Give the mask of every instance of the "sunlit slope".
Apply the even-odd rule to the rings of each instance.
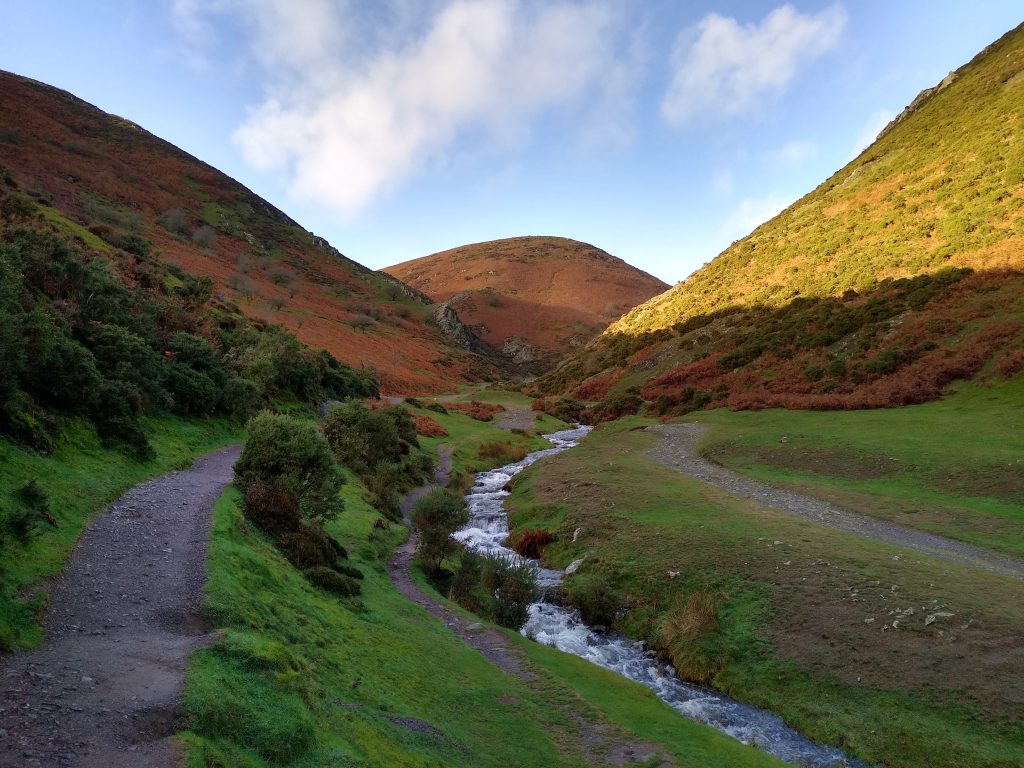
[[[1024,146],[1021,117],[1024,106],[1024,28],[1017,27],[947,79],[852,162],[771,221],[764,224],[672,290],[634,309],[608,328],[608,333],[628,333],[668,327],[689,317],[738,304],[780,306],[798,297],[836,296],[851,288],[863,292],[887,277],[907,277],[956,265],[982,270],[1024,266]]]
[[[586,343],[622,313],[668,288],[667,284],[592,245],[565,238],[530,236],[467,245],[388,267],[387,272],[439,301],[450,301],[462,321],[489,344],[500,349],[511,339],[520,339],[544,351],[563,354]]]
[[[373,271],[348,258],[233,179],[125,119],[104,112],[64,91],[0,70],[0,162],[21,192],[43,205],[43,216],[89,246],[115,253],[129,235],[149,241],[155,254],[191,273],[212,277],[219,296],[236,302],[247,316],[288,327],[305,343],[328,350],[347,363],[379,370],[385,392],[444,390],[466,380],[474,380],[481,361],[448,343],[433,322],[428,300],[392,278]]]
[[[940,397],[950,382],[979,376],[1010,377],[1024,369],[1024,99],[1024,27],[1018,27],[917,99],[864,153],[817,188],[677,286],[632,310],[538,383],[540,394],[569,394],[588,401],[637,392],[663,415],[707,407],[865,408],[922,402]]]

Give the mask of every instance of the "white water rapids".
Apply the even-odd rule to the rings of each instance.
[[[710,689],[682,682],[670,666],[658,660],[645,644],[611,631],[598,631],[587,626],[574,609],[547,603],[541,601],[530,606],[528,621],[521,633],[542,643],[577,656],[646,686],[685,717],[715,728],[747,744],[751,744],[789,763],[808,768],[866,768],[866,764],[845,755],[837,749],[809,740],[788,726],[776,715],[729,698]],[[516,553],[504,545],[509,533],[507,517],[502,501],[510,494],[504,488],[510,479],[535,461],[570,449],[590,431],[590,427],[581,427],[545,435],[553,447],[531,453],[520,461],[477,475],[475,484],[466,497],[471,517],[469,523],[453,535],[458,541],[475,550],[520,559]],[[538,564],[538,584],[543,588],[560,585],[563,571],[543,568]]]

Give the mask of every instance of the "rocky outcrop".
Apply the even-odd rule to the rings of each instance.
[[[464,325],[459,318],[458,314],[449,301],[436,304],[433,315],[435,321],[448,340],[454,344],[474,352],[485,354],[492,351]]]

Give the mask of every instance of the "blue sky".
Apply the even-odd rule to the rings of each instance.
[[[354,259],[376,268],[470,242],[527,234],[563,235],[593,243],[672,284],[840,168],[923,88],[930,86],[1024,19],[1020,1],[742,2],[463,0],[109,0],[88,3],[36,0],[0,6],[0,67],[62,87],[107,111],[126,117],[236,178]]]

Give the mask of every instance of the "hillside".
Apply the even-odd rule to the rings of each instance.
[[[437,302],[447,302],[474,334],[515,361],[546,367],[565,354],[584,345],[623,312],[669,288],[658,279],[589,244],[559,237],[521,237],[467,245],[388,267],[383,270],[428,295]]]
[[[994,370],[1008,376],[1021,370],[1024,269],[1024,140],[1020,119],[1024,96],[1024,27],[1016,28],[921,96],[862,154],[814,190],[669,291],[632,310],[606,330],[603,337],[542,382],[543,390],[597,396],[634,387],[669,413],[714,401],[732,406],[869,407],[918,402],[940,396],[948,381]]]
[[[0,72],[0,161],[14,184],[40,206],[40,215],[85,245],[109,256],[139,237],[161,258],[193,274],[211,277],[217,295],[235,302],[251,318],[284,325],[306,343],[327,350],[348,363],[377,369],[384,392],[398,393],[447,389],[456,381],[475,380],[482,363],[468,352],[449,346],[431,319],[433,312],[422,295],[351,260],[232,179],[127,120],[103,112],[61,90],[9,73]]]

